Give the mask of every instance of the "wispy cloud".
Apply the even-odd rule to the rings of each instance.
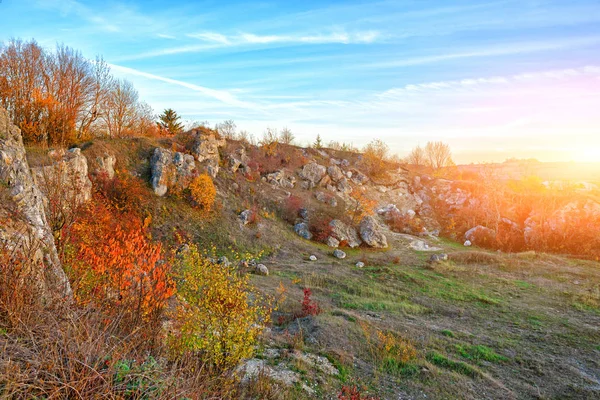
[[[176,37],[172,35],[164,34],[161,33],[157,34],[157,37],[165,39],[169,39],[173,40],[177,38]]]
[[[143,77],[148,79],[160,81],[189,89],[200,93],[206,96],[220,101],[228,105],[243,108],[255,110],[259,108],[255,104],[246,102],[240,100],[230,92],[223,90],[218,90],[186,82],[152,74],[135,69],[114,64],[109,64],[110,68],[121,73]]]
[[[438,62],[458,59],[482,57],[491,57],[556,50],[591,46],[600,44],[600,36],[588,36],[586,37],[577,37],[564,39],[530,42],[505,44],[498,46],[493,46],[483,49],[479,49],[428,56],[412,57],[404,59],[366,64],[356,67],[367,68],[394,68],[436,63]]]
[[[252,33],[242,33],[234,35],[226,35],[216,32],[203,32],[186,34],[187,37],[200,40],[203,44],[196,44],[158,49],[149,51],[120,58],[120,60],[132,60],[149,58],[167,55],[190,53],[194,53],[226,47],[257,46],[274,44],[283,45],[311,44],[315,45],[324,44],[367,44],[372,43],[382,37],[381,33],[377,31],[361,31],[353,33],[339,32],[324,34],[312,34],[304,35],[300,34],[280,35],[260,35]]]
[[[402,87],[390,89],[376,96],[383,99],[389,98],[393,98],[412,93],[427,92],[445,90],[455,90],[463,88],[470,88],[485,85],[498,85],[538,79],[559,79],[585,75],[600,76],[600,66],[585,66],[578,68],[572,68],[566,69],[541,71],[504,76],[482,77],[457,80],[438,81],[414,84],[408,84]]]

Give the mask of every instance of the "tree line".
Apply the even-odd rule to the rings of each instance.
[[[13,39],[0,48],[0,104],[7,109],[12,120],[21,130],[26,143],[44,143],[50,145],[65,145],[72,142],[100,136],[107,137],[117,137],[152,134],[159,129],[155,122],[155,117],[151,107],[139,99],[139,94],[130,81],[113,77],[107,64],[100,56],[93,60],[87,59],[78,51],[64,45],[57,45],[54,51],[47,51],[34,40],[28,41]]]

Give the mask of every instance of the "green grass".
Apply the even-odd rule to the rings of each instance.
[[[508,361],[508,358],[498,354],[492,349],[486,346],[482,345],[470,345],[457,344],[455,347],[456,351],[464,358],[469,360],[478,362],[483,360],[485,361],[497,363],[499,362]]]
[[[534,288],[532,287],[536,286],[528,282],[520,280],[515,280],[514,283],[517,287],[524,289]]]
[[[457,336],[451,330],[445,329],[441,331],[441,333],[442,335],[450,338],[454,338]]]
[[[384,372],[394,376],[405,377],[410,377],[418,374],[419,370],[419,366],[411,363],[406,363],[400,362],[393,358],[387,358],[382,361],[381,368]]]
[[[437,366],[446,369],[456,372],[460,374],[474,378],[480,375],[480,372],[470,365],[463,362],[450,360],[450,359],[443,355],[434,351],[428,353],[426,357],[428,361]]]

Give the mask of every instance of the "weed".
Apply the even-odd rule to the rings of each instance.
[[[492,362],[498,362],[507,361],[508,358],[498,354],[492,349],[486,346],[482,345],[466,345],[458,344],[454,347],[460,355],[465,358],[469,360],[476,361],[480,361],[482,360]]]
[[[428,353],[426,357],[428,361],[435,365],[473,378],[479,376],[480,372],[471,366],[465,363],[451,360],[445,356],[439,353],[433,351]]]
[[[457,336],[451,330],[445,329],[441,331],[441,334],[447,337],[454,338]]]

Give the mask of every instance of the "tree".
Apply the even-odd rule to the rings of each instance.
[[[389,148],[386,143],[379,139],[373,139],[364,149],[362,163],[365,169],[371,176],[376,177],[384,175],[387,171],[386,164],[389,160]]]
[[[114,80],[112,84],[103,108],[103,117],[108,133],[109,137],[122,137],[130,133],[136,122],[137,118],[138,93],[130,82],[126,80]]]
[[[437,142],[428,142],[425,148],[425,155],[427,159],[428,165],[435,170],[438,170],[445,167],[454,165],[451,156],[451,151],[449,145],[439,141]]]
[[[280,134],[279,138],[281,143],[285,144],[290,145],[294,142],[295,137],[290,129],[286,127],[284,127]]]
[[[173,135],[177,134],[181,132],[183,128],[181,121],[179,123],[180,117],[174,110],[169,108],[164,110],[162,114],[159,117],[159,125],[169,133]]]
[[[234,121],[232,120],[228,120],[216,125],[215,128],[219,134],[220,135],[225,138],[230,139],[234,139],[236,135],[236,125]]]
[[[316,139],[313,145],[313,147],[317,149],[321,149],[322,147],[322,140],[320,134],[318,134]]]
[[[427,158],[424,150],[421,146],[417,146],[410,152],[405,161],[409,164],[417,166],[425,166],[427,163]]]

